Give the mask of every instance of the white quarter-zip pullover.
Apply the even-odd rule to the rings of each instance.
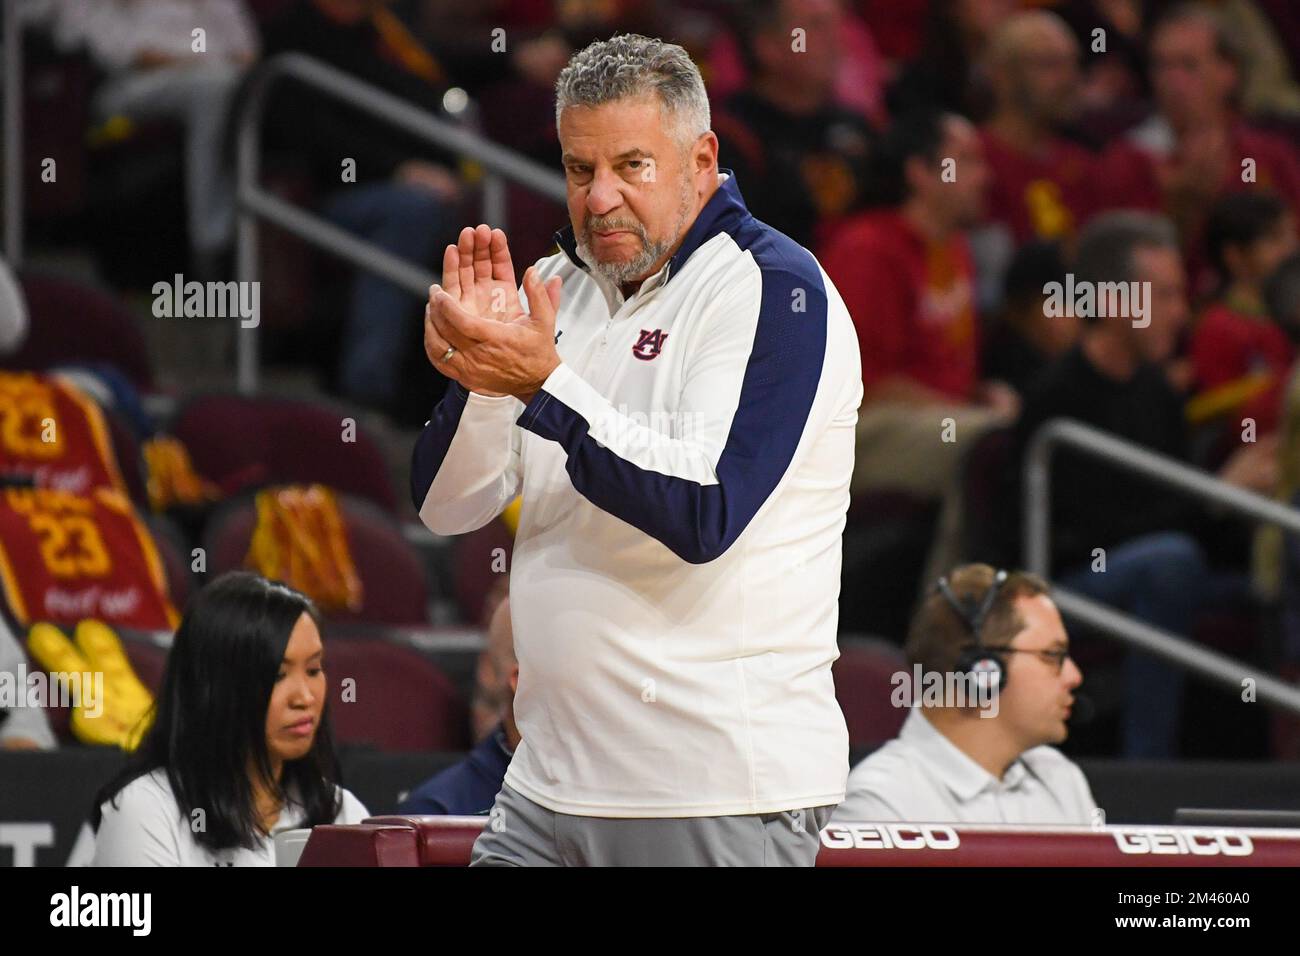
[[[605,817],[669,817],[756,814],[839,803],[846,790],[848,737],[830,675],[836,644],[841,551],[862,386],[857,338],[843,300],[810,252],[749,214],[732,174],[722,171],[719,188],[702,209],[675,255],[629,299],[579,259],[571,227],[556,234],[562,252],[537,263],[542,277],[563,279],[556,343],[562,362],[530,402],[475,395],[453,382],[416,444],[411,491],[425,525],[443,535],[479,529],[523,494],[509,587],[520,679],[513,709],[523,738],[505,778],[510,787],[554,812]]]

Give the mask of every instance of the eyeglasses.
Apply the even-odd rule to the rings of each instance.
[[[1003,647],[996,649],[1000,651],[1026,653],[1035,654],[1050,665],[1054,665],[1057,674],[1059,675],[1063,668],[1064,661],[1070,657],[1069,649],[1047,650]]]

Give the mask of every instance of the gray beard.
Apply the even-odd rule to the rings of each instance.
[[[693,196],[689,180],[684,185],[679,217],[670,239],[654,242],[650,241],[644,224],[631,221],[607,221],[597,220],[597,225],[606,228],[626,229],[634,232],[641,240],[643,250],[631,259],[624,261],[603,262],[598,260],[589,243],[589,237],[592,231],[592,220],[588,220],[586,231],[576,239],[576,248],[579,256],[589,267],[612,283],[618,286],[645,278],[654,264],[673,246],[685,230]]]

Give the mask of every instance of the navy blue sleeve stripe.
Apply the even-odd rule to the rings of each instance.
[[[756,237],[755,258],[762,269],[767,258],[773,267],[764,269],[761,303],[754,343],[744,375],[739,403],[716,469],[718,483],[709,485],[640,468],[592,439],[587,420],[550,393],[538,392],[518,421],[521,426],[560,444],[567,453],[566,469],[576,490],[598,507],[654,537],[687,562],[699,564],[718,558],[734,543],[777,486],[793,458],[817,392],[825,356],[827,336],[827,298],[816,263],[804,249],[751,219],[765,233]],[[795,289],[803,290],[804,311],[794,311]]]
[[[434,408],[429,422],[417,440],[413,451],[410,484],[413,504],[417,511],[421,509],[430,488],[447,454],[458,427],[470,393],[457,382],[451,381],[441,401]]]

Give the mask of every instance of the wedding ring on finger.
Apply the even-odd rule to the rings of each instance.
[[[449,346],[448,348],[439,361],[439,365],[445,363],[456,353],[457,349],[453,346]]]

